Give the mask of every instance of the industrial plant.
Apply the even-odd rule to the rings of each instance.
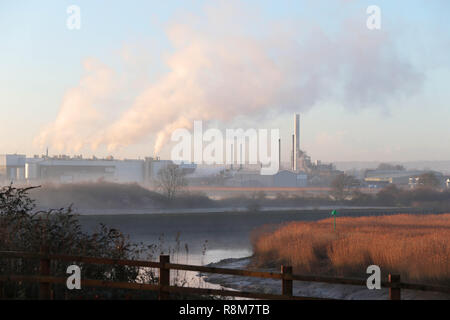
[[[332,164],[324,164],[319,161],[313,163],[307,153],[300,148],[300,114],[294,114],[293,132],[292,137],[291,162],[290,167],[283,167],[280,155],[280,170],[274,175],[263,175],[259,174],[259,167],[247,165],[236,168],[232,165],[228,168],[224,168],[215,178],[212,183],[232,187],[253,187],[278,188],[282,187],[291,188],[298,188],[312,186],[328,186],[334,177],[342,172],[335,169]],[[281,138],[278,143],[281,151]],[[196,182],[205,182],[197,180]]]
[[[81,155],[73,156],[64,155],[48,156],[48,149],[45,155],[29,157],[19,154],[12,154],[0,155],[0,181],[5,183],[16,182],[29,184],[46,182],[61,183],[72,183],[94,181],[106,181],[120,183],[136,183],[150,187],[155,186],[158,178],[158,172],[170,165],[175,165],[174,161],[161,159],[157,157],[146,157],[142,159],[116,159],[111,156],[104,158],[85,158]],[[300,129],[300,114],[294,114],[291,156],[290,166],[283,166],[280,158],[280,170],[274,175],[260,175],[260,165],[243,164],[224,166],[205,165],[181,162],[176,164],[181,170],[190,186],[215,186],[247,188],[287,188],[328,187],[337,176],[345,172],[336,169],[335,165],[323,163],[319,160],[312,162],[310,156],[301,148]],[[361,182],[359,186],[369,188],[382,188],[389,184],[413,188],[417,185],[418,177],[429,170],[406,170],[398,167],[367,169],[358,173],[350,173]],[[433,172],[441,182],[449,187],[450,179],[439,172]],[[281,138],[277,144],[281,152]]]

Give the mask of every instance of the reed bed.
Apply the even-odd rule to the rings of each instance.
[[[399,214],[401,215],[364,217],[338,217],[335,231],[333,225],[333,218],[312,222],[293,222],[271,230],[267,228],[255,231],[252,237],[254,253],[253,263],[258,266],[292,265],[295,273],[304,274],[324,274],[338,276],[350,276],[367,277],[366,268],[373,264],[380,266],[384,277],[389,273],[399,273],[403,280],[426,283],[435,283],[450,285],[450,214],[430,215],[417,215]]]

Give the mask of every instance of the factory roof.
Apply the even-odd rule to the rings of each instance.
[[[431,172],[437,175],[441,175],[441,173],[434,171],[426,170],[372,170],[368,170],[366,173],[366,178],[396,178],[411,177],[418,176],[425,173],[430,172]]]

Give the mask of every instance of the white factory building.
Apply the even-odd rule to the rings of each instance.
[[[9,155],[0,155],[0,181],[7,180],[25,180],[25,168],[26,156],[24,155],[13,154]]]
[[[28,158],[24,155],[0,155],[0,181],[7,182],[15,181],[20,182],[47,182],[66,183],[95,181],[102,180],[121,183],[129,183],[152,184],[157,177],[158,172],[174,162],[167,160],[162,160],[158,158],[146,158],[142,160],[129,159],[119,160],[110,157],[103,159],[98,159],[94,157],[89,159],[85,159],[80,156],[73,157],[65,156],[50,157],[46,156]],[[195,171],[196,166],[193,164],[180,164],[180,167],[187,173]]]

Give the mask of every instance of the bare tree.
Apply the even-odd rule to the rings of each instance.
[[[337,200],[343,200],[347,197],[352,193],[352,188],[354,189],[360,185],[359,181],[352,176],[342,173],[335,177],[331,184],[331,195]]]
[[[180,190],[186,185],[186,181],[184,175],[181,168],[174,164],[171,164],[166,167],[160,170],[158,173],[157,185],[160,190],[166,195],[168,199],[173,199]]]
[[[441,186],[441,182],[437,176],[433,173],[432,172],[428,172],[419,176],[418,179],[419,186],[424,187],[422,188],[436,189],[440,187]]]

